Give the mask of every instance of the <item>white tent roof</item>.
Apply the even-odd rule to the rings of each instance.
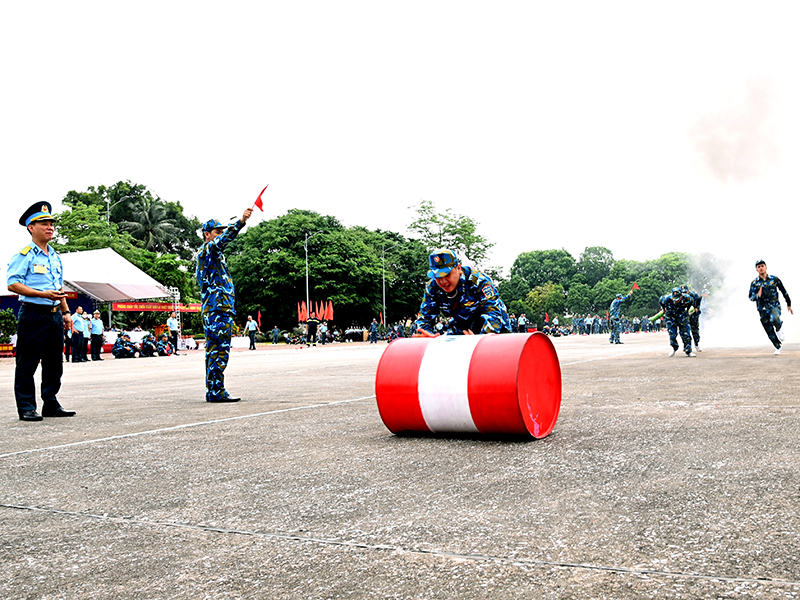
[[[104,302],[113,301],[134,300],[169,296],[169,290],[110,248],[61,254],[64,271],[64,283],[67,288]]]

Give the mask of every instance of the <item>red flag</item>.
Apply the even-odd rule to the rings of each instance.
[[[321,309],[320,301],[316,301],[318,302],[315,302],[316,312],[316,316],[318,319],[322,319],[323,317]]]
[[[640,288],[636,282],[633,282],[632,289],[640,290]]]
[[[549,316],[547,312],[545,314],[545,322],[548,323],[549,323]]]
[[[299,320],[303,322],[307,321],[308,320],[308,316],[307,307],[305,301],[301,301],[301,315]]]
[[[263,213],[263,205],[262,196],[264,192],[267,188],[269,184],[268,183],[258,196],[253,206],[259,208]]]
[[[328,304],[326,311],[326,320],[331,321],[333,320],[333,308],[332,301],[329,301]]]
[[[259,328],[261,327],[261,312],[259,308],[257,320]]]
[[[380,323],[383,324],[384,324],[383,321],[383,315],[381,311],[379,314]]]

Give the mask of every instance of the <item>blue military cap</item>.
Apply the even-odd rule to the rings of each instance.
[[[48,202],[37,202],[32,205],[26,210],[19,220],[20,225],[27,226],[34,221],[46,220],[53,221],[52,208],[51,204]]]
[[[765,261],[762,259],[756,260],[755,267],[757,267],[762,264],[766,265]]]
[[[451,270],[460,264],[460,262],[454,251],[447,249],[439,249],[432,252],[429,256],[429,267],[428,276],[433,279],[447,276]]]
[[[211,231],[214,229],[223,228],[223,230],[226,226],[216,219],[211,219],[203,224],[202,229],[203,232]]]
[[[672,295],[675,296],[679,296],[681,295],[681,291],[680,288],[676,287],[674,287],[672,291]]]
[[[621,293],[617,293],[616,296],[616,298],[620,299],[624,297],[623,296]]]

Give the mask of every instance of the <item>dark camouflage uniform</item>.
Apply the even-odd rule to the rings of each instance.
[[[671,294],[664,295],[659,299],[659,303],[663,309],[671,347],[677,351],[679,347],[677,339],[679,333],[684,345],[684,351],[688,356],[692,350],[688,310],[692,304],[692,300],[688,294],[684,293],[680,293],[679,297],[675,297]]]
[[[497,290],[490,278],[477,269],[467,266],[463,266],[458,286],[451,298],[432,278],[426,285],[424,298],[420,308],[420,314],[415,327],[435,334],[436,320],[440,312],[449,319],[444,335],[459,335],[465,330],[470,330],[477,334],[484,333],[510,333],[512,329],[505,305],[499,297]]]
[[[783,294],[787,307],[791,307],[791,301],[784,286],[779,278],[768,274],[764,281],[759,276],[752,282],[749,291],[749,299],[756,302],[762,325],[770,340],[777,349],[782,346],[776,332],[780,331],[782,325],[780,304],[778,290]],[[760,299],[758,295],[759,288],[763,291]]]
[[[118,337],[112,348],[112,353],[115,358],[130,358],[135,357],[137,350],[135,345],[131,341],[123,339],[122,337]]]
[[[622,303],[626,301],[631,297],[631,293],[629,293],[625,296],[620,298],[615,298],[612,302],[609,309],[609,315],[610,323],[609,327],[611,332],[609,342],[618,344],[622,343],[620,339],[620,335],[622,328],[621,317]]]
[[[699,346],[700,338],[700,317],[701,311],[700,306],[702,298],[699,294],[688,289],[687,292],[696,311],[688,316],[691,334],[692,338],[693,338],[695,347]]]
[[[229,397],[224,385],[224,372],[229,359],[235,312],[235,289],[225,259],[223,251],[245,225],[240,219],[226,227],[224,232],[212,240],[203,244],[197,258],[196,276],[201,289],[202,315],[206,339],[206,401]]]

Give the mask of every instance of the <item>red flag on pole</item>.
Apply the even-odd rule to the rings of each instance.
[[[301,301],[301,316],[299,320],[303,322],[304,322],[308,320],[308,316],[307,307],[305,301]]]
[[[545,322],[548,323],[549,323],[549,316],[547,312],[545,312]]]
[[[267,188],[269,184],[268,183],[258,196],[253,206],[259,208],[263,213],[263,205],[262,196],[264,192]]]
[[[261,327],[261,312],[259,308],[258,313],[257,320],[259,328]]]
[[[636,282],[633,282],[632,289],[640,290],[640,288]]]
[[[383,319],[383,317],[382,310],[379,314],[379,319],[381,324],[384,324]]]
[[[328,304],[326,311],[326,320],[331,321],[333,320],[333,308],[332,301],[329,301]]]

